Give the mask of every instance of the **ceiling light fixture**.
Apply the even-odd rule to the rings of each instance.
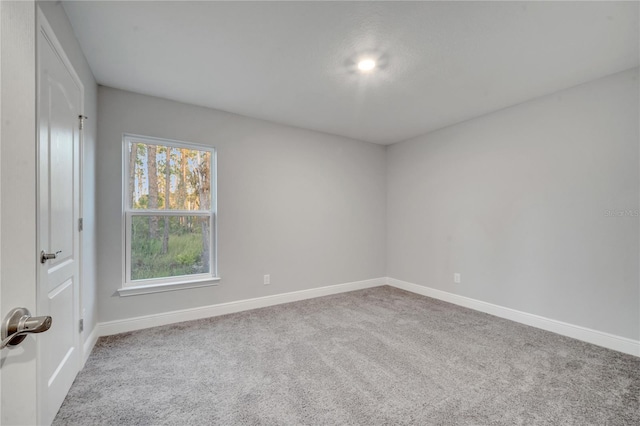
[[[359,61],[357,65],[358,69],[362,72],[371,72],[376,66],[376,62],[372,59],[364,59]]]

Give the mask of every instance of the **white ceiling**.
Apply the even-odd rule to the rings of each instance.
[[[98,2],[64,2],[64,6],[97,81],[108,86],[214,108],[276,122],[382,144],[393,143],[567,87],[637,66],[639,62],[638,2],[541,2]],[[377,55],[384,66],[368,76],[355,72],[353,61],[362,54]]]

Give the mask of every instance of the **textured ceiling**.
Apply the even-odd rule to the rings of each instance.
[[[637,66],[639,62],[638,2],[207,2],[64,2],[64,6],[98,83],[108,86],[214,108],[281,123],[383,144],[393,143],[567,87]],[[365,76],[355,71],[353,61],[361,55],[377,56],[382,67]]]

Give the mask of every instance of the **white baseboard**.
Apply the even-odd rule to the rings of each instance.
[[[640,357],[640,341],[627,338],[587,328],[504,307],[420,285],[387,277],[387,284],[394,287],[468,308],[545,330],[600,346]]]
[[[97,327],[99,337],[164,325],[234,313],[259,308],[341,293],[385,285],[388,280],[384,277],[372,279],[329,286],[280,294],[231,302],[195,308],[175,311],[101,323]]]
[[[286,303],[352,291],[380,286],[385,284],[418,294],[437,299],[545,330],[621,352],[640,357],[640,341],[627,338],[567,323],[493,304],[420,285],[386,277],[341,284],[219,304],[100,323],[94,328],[84,343],[84,364],[99,337],[158,326],[228,314]]]
[[[82,366],[83,368],[96,343],[99,337],[99,328],[97,324],[91,331],[88,336],[84,342],[83,347],[83,353]]]

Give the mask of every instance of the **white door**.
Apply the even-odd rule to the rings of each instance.
[[[37,108],[38,124],[38,247],[44,253],[55,257],[38,263],[37,311],[39,316],[50,315],[53,319],[51,329],[37,337],[38,357],[38,401],[41,424],[50,424],[54,418],[80,368],[79,289],[79,259],[80,253],[78,224],[80,209],[80,117],[82,110],[83,87],[42,14],[39,14],[37,41],[38,104]]]
[[[0,1],[0,57],[1,61],[0,90],[1,105],[0,118],[0,184],[1,188],[0,219],[1,234],[0,245],[0,281],[2,296],[0,311],[0,318],[4,318],[12,308],[25,307],[36,316],[36,273],[37,269],[36,228],[37,209],[36,204],[36,70],[35,38],[36,34],[36,7],[33,1]],[[44,334],[29,335],[19,346],[0,350],[0,366],[2,378],[0,425],[33,425],[37,423],[36,406],[37,395],[36,340]]]
[[[1,157],[0,160],[0,242],[2,241],[1,222],[2,199],[1,184]],[[2,421],[2,396],[1,392],[2,388],[2,370],[0,365],[0,424]],[[4,11],[0,6],[0,50],[1,52],[2,40],[2,22]],[[0,145],[2,140],[2,98],[0,94]],[[0,273],[0,312],[2,312],[1,308],[2,304],[1,294],[2,286],[2,277]],[[1,83],[2,79],[1,70],[1,65],[0,68],[0,93],[1,91]],[[1,250],[1,242],[0,245],[0,266],[2,261]],[[0,146],[0,157],[2,151],[1,144]],[[3,361],[0,357],[0,363]],[[1,62],[1,56],[0,58],[0,64]]]

